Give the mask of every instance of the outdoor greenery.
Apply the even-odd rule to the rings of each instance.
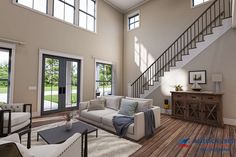
[[[8,85],[8,80],[7,82],[8,78],[8,64],[1,64],[0,67],[0,79],[4,79],[6,81],[0,81],[0,88],[5,87],[9,86]]]
[[[44,100],[56,103],[58,103],[58,95],[46,95],[45,97],[44,95]],[[72,99],[71,101],[72,105],[73,103],[77,103],[77,94],[75,93],[73,93],[71,99]]]
[[[100,86],[104,87],[105,86],[109,86],[109,87],[111,86],[112,78],[112,65],[97,63],[97,67],[99,70],[97,71],[99,71],[97,79],[99,79],[95,81],[100,82],[99,85]]]

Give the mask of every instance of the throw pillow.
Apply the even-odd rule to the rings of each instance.
[[[95,100],[90,100],[88,107],[88,110],[86,111],[100,110],[104,110],[105,108],[105,100],[103,99],[93,99]]]
[[[133,116],[135,113],[136,109],[138,105],[138,102],[131,100],[126,99],[122,99],[121,101],[121,105],[120,109],[119,114],[122,114],[128,116]]]
[[[122,98],[125,98],[122,96],[105,96],[103,97],[106,101],[106,107],[112,109],[117,110],[118,111],[120,107],[120,103]]]
[[[152,99],[148,99],[138,98],[126,97],[126,99],[136,101],[138,102],[138,106],[136,112],[137,113],[138,112],[142,112],[148,109],[152,108],[153,104],[153,100]]]

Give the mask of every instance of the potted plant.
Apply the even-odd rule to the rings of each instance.
[[[178,85],[175,85],[175,91],[183,91],[182,87],[179,83]]]
[[[71,130],[72,126],[72,120],[73,116],[72,112],[68,112],[67,114],[66,112],[65,119],[66,121],[65,126],[67,131]]]

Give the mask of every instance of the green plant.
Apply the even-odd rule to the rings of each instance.
[[[179,84],[177,85],[175,85],[175,90],[178,91],[182,91],[183,90],[181,85]]]

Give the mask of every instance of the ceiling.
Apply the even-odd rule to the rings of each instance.
[[[127,12],[132,9],[138,6],[143,4],[144,3],[148,1],[149,0],[104,0],[108,3],[119,10],[124,13]]]

